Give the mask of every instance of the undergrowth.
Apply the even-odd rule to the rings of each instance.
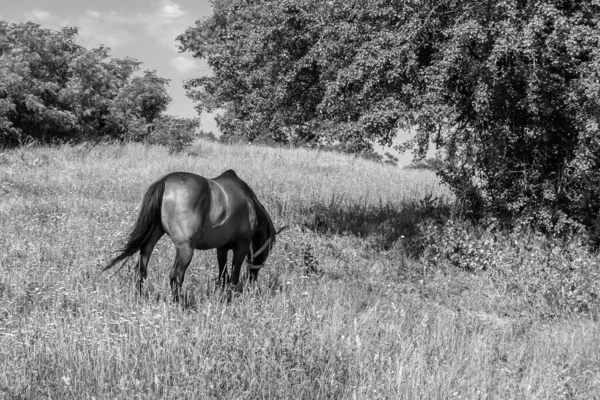
[[[498,289],[506,295],[526,298],[532,312],[544,317],[554,317],[562,315],[582,314],[594,318],[598,317],[600,309],[600,264],[595,253],[588,248],[586,238],[576,236],[558,239],[527,230],[498,231],[475,226],[468,222],[459,220],[448,220],[446,224],[440,225],[429,222],[424,223],[420,233],[425,251],[421,260],[432,268],[449,264],[455,267],[493,280]]]

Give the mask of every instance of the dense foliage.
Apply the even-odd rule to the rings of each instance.
[[[200,121],[197,119],[191,119],[166,115],[157,119],[153,125],[151,134],[147,137],[146,142],[150,144],[156,144],[166,146],[173,153],[179,153],[185,148],[192,144],[193,140],[197,137],[206,136],[201,134],[200,127]]]
[[[111,57],[108,47],[101,47],[89,50],[78,44],[77,28],[66,27],[58,31],[43,28],[33,23],[8,23],[0,20],[0,144],[9,145],[33,139],[41,141],[53,140],[86,139],[108,137],[139,141],[153,130],[153,123],[166,109],[171,99],[165,90],[168,80],[158,77],[154,70],[135,75],[142,62],[129,58],[122,59]]]
[[[218,121],[223,132],[243,135],[252,140],[262,135],[278,141],[320,143],[341,141],[351,152],[370,147],[373,141],[391,145],[397,132],[406,127],[415,127],[416,136],[401,148],[413,148],[417,155],[424,155],[432,142],[445,153],[445,168],[440,172],[473,217],[511,218],[520,215],[521,220],[558,233],[579,226],[592,226],[600,208],[599,137],[600,105],[600,7],[597,1],[542,0],[538,1],[503,0],[499,1],[451,0],[442,1],[334,0],[326,2],[315,0],[214,0],[214,16],[198,22],[179,37],[182,49],[208,59],[214,75],[190,80],[186,85],[201,110],[224,110]]]

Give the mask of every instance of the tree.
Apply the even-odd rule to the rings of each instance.
[[[122,136],[129,140],[141,140],[148,136],[155,128],[155,122],[166,110],[172,98],[167,93],[165,88],[168,84],[168,80],[157,76],[155,71],[145,70],[143,76],[136,76],[120,89],[114,98],[110,110],[110,120],[114,127],[122,127],[123,131]],[[171,121],[167,116],[165,119]]]
[[[599,7],[592,2],[542,1],[533,2],[503,1],[484,3],[467,1],[461,3],[447,22],[434,32],[436,48],[430,63],[421,68],[428,90],[416,96],[420,104],[434,107],[417,109],[421,146],[431,139],[446,152],[446,166],[441,172],[442,178],[452,186],[467,210],[476,216],[489,215],[506,218],[520,217],[522,221],[550,231],[559,233],[578,224],[590,226],[600,209],[597,183],[599,170],[594,161],[599,155],[597,146],[599,113],[597,107],[600,92],[588,90],[597,76],[598,50],[600,44]]]
[[[145,139],[148,144],[156,144],[168,147],[171,152],[178,153],[191,144],[196,137],[200,137],[200,120],[196,119],[183,118],[167,115],[162,115],[154,120],[149,136]]]
[[[142,63],[134,59],[110,58],[110,49],[103,47],[88,50],[77,44],[77,28],[66,27],[58,31],[43,28],[31,22],[15,24],[0,21],[0,138],[3,145],[16,144],[28,138],[44,141],[48,140],[87,139],[107,136],[128,139],[135,138],[147,130],[157,116],[165,110],[170,100],[165,89],[168,81],[158,77],[154,71],[146,71],[143,76],[133,76]]]
[[[556,232],[579,225],[591,226],[600,209],[600,82],[600,10],[597,1],[540,0],[536,1],[511,0],[483,1],[469,0],[414,1],[370,0],[334,0],[326,2],[315,0],[214,0],[214,16],[198,22],[179,37],[181,48],[207,59],[215,75],[191,80],[186,84],[191,97],[199,101],[198,109],[226,110],[218,122],[225,133],[243,135],[252,140],[262,134],[281,141],[344,142],[352,152],[369,147],[374,140],[389,145],[401,128],[414,127],[417,135],[400,149],[413,149],[417,156],[424,156],[432,142],[445,156],[441,177],[452,187],[466,212],[477,218],[487,215],[511,219],[515,217],[542,228]]]
[[[316,0],[296,1],[257,1],[253,2],[237,1],[214,1],[214,17],[199,21],[178,38],[181,43],[181,49],[194,52],[196,57],[206,57],[215,75],[190,80],[186,84],[190,97],[198,101],[198,111],[211,111],[222,108],[226,111],[216,120],[225,135],[241,135],[252,141],[261,135],[277,142],[309,143],[313,144],[337,139],[343,131],[340,126],[320,117],[319,109],[325,89],[322,72],[325,61],[314,47],[319,40],[324,28],[319,10],[334,10],[324,3]],[[360,136],[355,136],[356,150],[371,146]]]
[[[77,119],[75,115],[64,108],[64,95],[61,91],[70,78],[68,73],[70,60],[62,57],[63,53],[79,54],[80,48],[74,42],[76,31],[71,28],[66,28],[59,32],[41,31],[34,23],[11,25],[0,21],[0,126],[6,139],[10,137],[18,138],[24,135],[31,135],[35,128],[42,137],[53,131],[67,136],[76,129]]]

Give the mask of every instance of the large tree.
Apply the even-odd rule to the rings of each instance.
[[[218,121],[223,132],[243,135],[251,139],[264,134],[276,140],[343,141],[351,150],[369,146],[374,140],[388,145],[402,128],[415,127],[416,136],[403,146],[423,156],[432,142],[445,154],[445,167],[440,174],[474,215],[518,216],[553,230],[579,223],[591,226],[600,208],[600,152],[599,132],[600,110],[600,10],[597,1],[540,0],[536,1],[424,0],[399,1],[391,0],[213,0],[214,16],[201,20],[179,37],[182,48],[208,60],[214,74],[187,82],[190,96],[199,101],[198,109],[225,110]]]
[[[89,50],[78,44],[77,29],[68,27],[55,31],[30,22],[17,24],[0,21],[0,145],[15,143],[31,138],[40,140],[88,138],[106,136],[128,139],[143,136],[150,131],[154,120],[165,110],[171,100],[166,91],[167,80],[157,76],[154,71],[147,71],[141,76],[134,75],[140,68],[140,62],[130,58],[111,58],[109,48],[101,47]]]

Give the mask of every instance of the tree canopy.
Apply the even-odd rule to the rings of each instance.
[[[596,0],[571,1],[563,0],[505,0],[497,1],[461,0],[329,0],[213,0],[214,15],[197,22],[178,37],[182,49],[207,59],[214,75],[189,80],[186,87],[200,110],[225,110],[218,120],[222,132],[242,135],[252,140],[263,135],[283,142],[342,142],[351,152],[370,147],[374,141],[390,145],[399,131],[410,126],[416,133],[413,139],[401,146],[423,156],[432,143],[446,156],[440,173],[472,215],[517,216],[551,230],[579,224],[591,226],[600,209],[599,138],[600,104],[600,6]]]
[[[152,129],[154,120],[165,111],[171,99],[165,90],[169,80],[158,77],[155,71],[146,71],[141,75],[134,75],[140,68],[141,62],[131,58],[111,58],[109,49],[103,46],[89,50],[78,44],[77,28],[68,27],[58,30],[45,29],[34,23],[8,23],[0,20],[0,138],[3,145],[17,143],[29,138],[45,141],[55,139],[88,139],[106,136],[125,139],[135,139],[148,134]]]

